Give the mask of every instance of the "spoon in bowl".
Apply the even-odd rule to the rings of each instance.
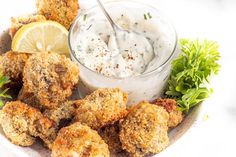
[[[140,34],[136,32],[128,30],[125,30],[116,24],[111,17],[100,0],[97,0],[98,4],[101,9],[103,13],[106,17],[112,27],[114,34],[115,35],[113,40],[110,39],[109,43],[111,43],[117,47],[116,49],[119,51],[123,52],[124,51],[129,51],[131,47],[131,46],[135,45],[136,48],[135,49],[141,52],[153,53],[153,48],[147,38]]]

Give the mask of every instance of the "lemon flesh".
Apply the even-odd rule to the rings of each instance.
[[[35,22],[25,25],[18,30],[13,39],[12,44],[12,50],[14,51],[30,53],[34,53],[48,51],[55,52],[61,54],[69,55],[68,36],[68,32],[66,28],[60,24],[56,22],[50,21],[46,21],[42,22]]]

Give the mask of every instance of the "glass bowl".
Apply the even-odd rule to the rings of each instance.
[[[140,75],[123,78],[105,76],[97,72],[90,69],[82,64],[76,53],[80,53],[77,49],[78,43],[75,41],[82,36],[81,31],[85,29],[85,25],[91,23],[92,30],[99,29],[106,29],[105,33],[108,32],[111,27],[97,28],[96,25],[96,21],[91,19],[100,20],[106,20],[106,19],[101,10],[97,5],[87,10],[80,12],[73,24],[70,30],[69,35],[69,41],[70,53],[71,59],[79,65],[80,69],[80,81],[78,87],[79,93],[81,98],[95,90],[99,88],[114,88],[118,87],[125,91],[129,94],[129,98],[128,105],[132,105],[144,100],[151,101],[161,96],[162,95],[167,82],[171,67],[171,61],[174,57],[176,53],[177,37],[176,32],[173,26],[169,20],[156,8],[140,2],[134,1],[120,0],[118,1],[114,1],[108,2],[104,4],[107,10],[110,14],[114,21],[120,26],[126,29],[131,29],[134,31],[141,31],[141,28],[137,28],[133,26],[132,21],[142,20],[140,19],[145,17],[144,13],[148,13],[153,17],[150,19],[145,21],[142,27],[148,28],[149,32],[142,32],[145,33],[149,33],[156,37],[159,42],[154,46],[158,53],[158,60],[152,63],[154,66],[146,72]],[[130,23],[122,22],[119,18],[121,14],[126,14]]]

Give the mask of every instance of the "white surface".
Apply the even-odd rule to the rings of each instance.
[[[231,157],[235,156],[236,126],[236,105],[234,99],[236,84],[236,74],[235,70],[236,66],[235,38],[236,34],[236,16],[236,1],[226,0],[180,0],[176,1],[166,0],[145,0],[145,2],[149,1],[159,6],[161,10],[168,14],[173,21],[178,33],[178,37],[205,38],[212,39],[218,41],[220,45],[220,50],[222,58],[221,62],[222,66],[221,71],[219,76],[213,79],[214,93],[208,100],[203,103],[203,107],[201,115],[195,125],[179,140],[173,145],[157,156],[164,157],[199,157],[197,156]],[[5,27],[9,22],[9,17],[15,15],[20,15],[17,13],[29,13],[34,10],[34,0],[28,0],[22,1],[16,0],[2,1],[0,8],[0,27]],[[19,154],[13,155],[15,152],[11,152],[3,146],[0,146],[0,157],[12,157],[19,156]],[[89,3],[95,0],[79,0],[84,3]],[[207,120],[203,118],[209,116]]]

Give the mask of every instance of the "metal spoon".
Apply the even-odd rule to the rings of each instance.
[[[124,38],[120,38],[118,37],[125,36],[127,40],[126,42],[130,44],[134,43],[138,41],[144,45],[146,44],[146,46],[150,48],[152,46],[148,40],[142,35],[136,32],[128,30],[125,30],[116,24],[111,17],[100,0],[97,0],[99,6],[109,22],[112,27],[113,31],[114,31],[116,44],[118,49],[122,51],[123,50],[127,50],[127,43],[125,47],[124,44],[120,44],[125,42],[124,41]]]
[[[99,6],[103,12],[107,19],[111,25],[113,29],[114,33],[116,33],[116,30],[119,30],[126,31],[122,29],[117,25],[116,25],[112,18],[111,18],[109,14],[106,10],[104,6],[100,0],[97,0]]]

